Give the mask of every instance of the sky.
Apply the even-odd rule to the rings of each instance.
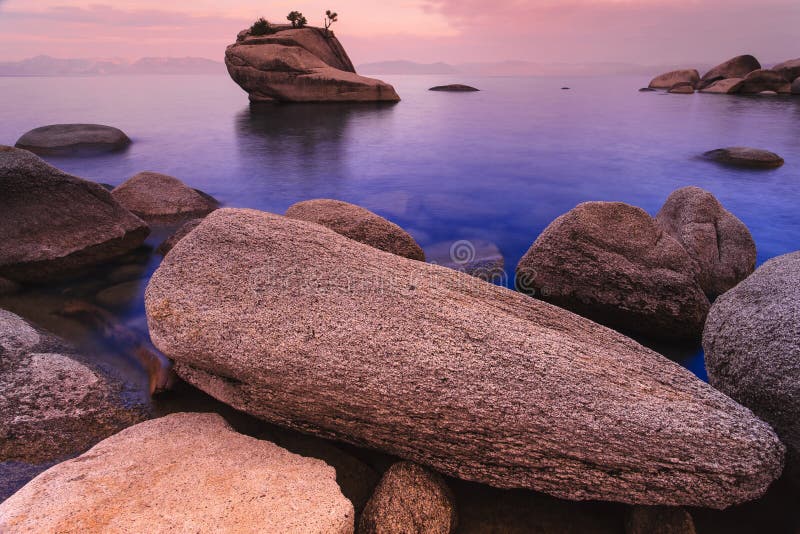
[[[282,23],[289,10],[302,10],[311,24],[320,25],[326,8],[338,11],[341,20],[333,27],[355,63],[399,59],[430,63],[440,61],[452,63],[520,60],[547,63],[572,63],[621,62],[647,65],[712,64],[742,53],[753,53],[766,64],[800,56],[800,0],[322,0],[261,1],[247,0],[89,0],[0,0],[0,61],[17,60],[42,54],[66,58],[135,58],[155,56],[223,58],[225,46],[233,41],[237,32],[261,16]]]

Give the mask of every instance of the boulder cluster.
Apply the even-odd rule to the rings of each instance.
[[[732,58],[713,68],[702,76],[696,69],[677,70],[662,74],[654,78],[648,86],[652,89],[667,89],[670,93],[691,94],[697,91],[716,94],[741,94],[750,95],[763,93],[800,95],[800,58],[787,61],[776,65],[769,69],[763,68],[760,62],[752,55],[743,55]]]

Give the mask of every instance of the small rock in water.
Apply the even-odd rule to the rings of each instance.
[[[276,532],[292,534],[352,534],[354,527],[354,506],[341,494],[334,469],[320,460],[296,455],[274,444],[237,433],[218,414],[178,413],[133,426],[101,442],[81,456],[50,468],[0,505],[0,532],[145,532],[157,534],[176,532]]]
[[[109,309],[118,309],[140,307],[143,300],[144,291],[147,281],[143,279],[124,282],[101,290],[95,297],[98,304]]]
[[[639,92],[657,92],[657,90],[649,87],[639,88]]]
[[[411,525],[424,527],[424,532],[434,534],[449,534],[455,531],[458,520],[455,498],[443,478],[438,474],[411,462],[400,462],[393,465],[384,475],[366,506],[360,518],[358,530],[359,534],[375,534],[408,532]]]
[[[109,152],[121,150],[131,144],[131,140],[125,133],[118,129],[110,126],[90,124],[57,124],[37,128],[26,133],[16,142],[16,147],[30,151],[40,155],[62,156]]]
[[[426,257],[429,262],[477,277],[486,281],[497,283],[504,286],[507,281],[507,275],[504,268],[505,264],[503,255],[495,243],[481,239],[466,239],[468,240],[450,241],[437,243],[426,248]]]
[[[658,89],[669,89],[680,83],[689,83],[693,87],[699,82],[700,78],[698,71],[694,69],[682,70],[672,71],[655,77],[649,84],[649,88]]]
[[[784,164],[784,159],[775,153],[766,150],[747,147],[728,147],[707,152],[703,154],[704,158],[721,164],[740,167],[757,168],[766,168],[768,169],[780,167]]]
[[[672,94],[692,94],[695,92],[694,85],[688,82],[682,82],[674,85],[670,88],[668,92]]]
[[[218,208],[219,204],[215,199],[202,192],[191,188],[176,178],[163,174],[151,172],[142,172],[132,177],[112,191],[112,196],[122,205],[136,215],[145,219],[156,220],[161,218],[188,217],[205,215]]]
[[[452,84],[450,85],[436,86],[429,89],[430,91],[449,92],[477,92],[481,90],[467,85],[459,84]]]
[[[569,90],[572,88],[568,87],[563,87],[560,89],[565,90]]]

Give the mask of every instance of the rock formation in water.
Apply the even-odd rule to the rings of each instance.
[[[126,253],[141,245],[149,233],[149,228],[144,222],[120,205],[104,187],[67,174],[53,167],[26,150],[0,146],[0,224],[0,276],[20,282],[41,282],[75,275],[84,272],[86,268]]]
[[[419,261],[425,261],[425,256],[423,250],[407,232],[397,225],[362,207],[341,201],[328,199],[315,199],[294,204],[286,212],[286,217],[317,223],[351,239],[367,244],[381,250]]]
[[[480,90],[474,87],[466,85],[460,84],[452,84],[450,85],[436,86],[429,89],[430,91],[447,92],[479,92]]]
[[[146,295],[147,318],[154,344],[175,361],[179,376],[229,405],[271,422],[310,433],[384,451],[450,475],[501,487],[529,488],[576,500],[598,499],[646,504],[692,505],[721,508],[759,497],[782,470],[784,449],[769,426],[677,364],[615,332],[565,310],[451,270],[394,255],[344,237],[320,225],[250,210],[217,209],[171,250],[151,279]]]
[[[688,70],[682,70],[672,71],[655,77],[649,84],[649,88],[658,89],[669,89],[680,83],[689,83],[694,87],[699,81],[700,77],[698,71],[694,69],[690,69]]]
[[[59,124],[40,127],[26,133],[16,142],[16,147],[42,155],[62,156],[86,153],[94,153],[111,152],[121,150],[131,144],[131,140],[125,133],[118,129],[110,126],[90,124]]]
[[[114,198],[127,209],[136,215],[146,220],[155,220],[167,218],[203,216],[218,208],[219,204],[216,200],[205,193],[191,188],[176,178],[171,176],[153,172],[142,172],[134,176],[115,188],[111,193]]]
[[[800,473],[800,367],[800,251],[769,260],[744,281],[718,299],[710,311],[703,338],[708,373],[711,384],[747,407],[772,425],[789,449],[789,464],[796,476]]]
[[[392,86],[381,81],[357,75],[352,63],[342,45],[331,32],[316,27],[294,28],[287,26],[273,26],[274,32],[266,35],[252,35],[250,30],[241,31],[236,42],[227,48],[225,62],[231,77],[247,92],[252,102],[396,102],[401,100]]]
[[[791,91],[791,82],[775,71],[761,69],[751,72],[744,78],[738,88],[737,93],[742,94],[756,94],[768,91],[773,91],[780,94],[789,94]]]
[[[756,245],[749,230],[745,224],[722,206],[712,194],[697,187],[684,187],[672,193],[656,216],[656,221],[665,231],[680,242],[697,265],[697,281],[708,296],[714,297],[727,291],[743,280],[754,271],[756,263]]]
[[[742,55],[730,59],[711,69],[701,78],[698,88],[703,89],[719,81],[734,78],[743,78],[751,72],[761,69],[762,67],[758,60],[753,55]]]
[[[0,532],[146,532],[150,533],[193,532],[277,532],[293,534],[352,534],[354,527],[353,505],[341,494],[333,469],[320,460],[299,456],[270,443],[236,433],[218,414],[178,413],[131,427],[103,441],[81,456],[50,468],[0,505]]]
[[[725,165],[748,168],[761,168],[770,169],[783,166],[785,162],[783,158],[777,154],[766,150],[747,147],[726,147],[728,148],[717,149],[704,153],[703,158]]]
[[[82,451],[119,430],[143,420],[146,416],[145,408],[123,398],[123,384],[91,363],[91,358],[80,354],[66,342],[35,328],[19,316],[0,308],[0,414],[0,462],[12,461],[36,464],[50,462]]]

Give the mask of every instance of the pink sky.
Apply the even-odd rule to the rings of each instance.
[[[197,56],[220,60],[236,33],[260,15],[280,22],[291,9],[302,10],[312,24],[319,24],[326,8],[338,10],[341,21],[334,28],[356,63],[403,58],[423,62],[454,62],[513,60],[580,63],[604,61],[618,61],[644,64],[713,63],[741,53],[752,53],[767,63],[800,56],[800,0],[394,0],[280,1],[228,0],[223,2],[207,0],[91,0],[0,0],[0,60],[13,60],[44,54],[60,57],[88,57]]]

